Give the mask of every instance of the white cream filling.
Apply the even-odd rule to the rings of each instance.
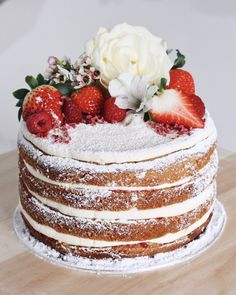
[[[209,211],[202,216],[198,221],[194,223],[190,226],[184,229],[174,233],[169,233],[161,237],[154,239],[142,241],[112,241],[94,240],[86,238],[82,238],[71,235],[58,232],[52,228],[48,226],[40,224],[30,217],[25,210],[21,207],[21,211],[26,219],[35,230],[42,234],[55,240],[57,240],[70,245],[86,247],[109,247],[123,245],[131,245],[143,242],[146,243],[154,243],[163,244],[173,242],[184,237],[189,234],[203,224],[208,218],[213,210],[214,204],[213,204]]]
[[[188,212],[196,208],[208,200],[215,196],[216,189],[216,185],[215,181],[210,185],[201,193],[197,196],[189,199],[185,201],[179,203],[152,209],[138,210],[137,208],[133,208],[129,210],[123,211],[111,211],[105,210],[101,211],[93,210],[80,209],[67,206],[43,197],[27,188],[30,193],[38,200],[45,205],[55,209],[64,214],[74,217],[103,220],[109,220],[113,221],[117,223],[121,223],[125,220],[134,220],[155,218],[164,217],[177,216]]]

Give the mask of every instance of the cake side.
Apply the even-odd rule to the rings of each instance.
[[[128,186],[123,190],[113,182],[112,186],[85,185],[78,180],[65,185],[60,181],[50,181],[50,167],[47,168],[48,176],[37,178],[38,174],[33,173],[38,169],[27,169],[32,166],[26,165],[20,153],[20,198],[23,217],[30,226],[31,232],[44,242],[59,249],[64,248],[65,253],[75,253],[95,258],[116,257],[134,257],[148,253],[148,255],[173,249],[190,241],[190,237],[194,237],[209,221],[211,215],[216,194],[216,185],[215,180],[218,160],[214,144],[209,151],[199,153],[196,162],[202,164],[193,170],[191,177],[186,173],[196,155],[193,153],[190,157],[182,158],[182,162],[190,161],[183,167],[187,170],[181,176],[178,183],[161,183],[157,186],[149,186],[150,181],[146,181],[146,187],[140,187]],[[174,171],[178,171],[178,167],[174,161],[171,166]],[[163,180],[167,181],[166,174],[163,169]],[[146,251],[139,251],[144,247]],[[43,155],[49,158],[54,156]],[[169,169],[170,164],[164,168]],[[133,173],[137,174],[133,168]]]

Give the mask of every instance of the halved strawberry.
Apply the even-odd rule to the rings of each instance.
[[[62,104],[62,98],[61,94],[55,87],[47,85],[43,85],[38,87],[37,87],[26,94],[26,95],[23,102],[23,110],[22,115],[24,120],[26,121],[28,117],[32,114],[37,113],[41,111],[46,111],[52,115],[54,125],[57,125],[63,121],[63,115],[61,110]]]
[[[168,89],[170,90],[166,90],[159,96],[154,97],[150,113],[152,118],[155,122],[173,124],[180,124],[187,127],[198,128],[204,128],[204,120],[205,108],[204,104],[201,99],[201,98],[195,95],[188,95],[182,92],[172,89]]]
[[[195,86],[194,81],[192,75],[188,72],[184,70],[180,69],[172,69],[169,74],[170,74],[170,81],[168,87],[167,85],[167,89],[174,89],[182,91],[190,95],[195,93]]]
[[[104,98],[102,93],[100,89],[98,87],[94,86],[85,86],[78,91],[80,92],[74,92],[71,96],[71,97],[80,108],[83,113],[88,114],[93,116],[98,115],[101,113],[103,106],[104,102]]]

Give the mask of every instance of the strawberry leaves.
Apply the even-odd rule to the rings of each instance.
[[[51,85],[58,89],[63,96],[70,96],[71,92],[72,94],[73,88],[70,84],[64,83],[60,83],[56,84],[55,83],[51,84]]]
[[[41,85],[48,84],[48,81],[44,79],[43,75],[39,73],[36,78],[36,79],[38,83],[38,85]]]
[[[177,56],[175,60],[174,59],[174,64],[172,68],[173,69],[182,68],[185,64],[186,60],[185,62],[185,56],[183,54],[182,55],[178,49],[176,50]]]
[[[38,83],[37,79],[36,79],[32,76],[26,76],[25,78],[25,82],[28,84],[31,89],[33,89],[37,87],[38,85]]]
[[[22,110],[23,112],[22,106],[18,111],[18,121],[20,121],[22,114]]]
[[[19,89],[15,91],[12,93],[14,97],[21,100],[21,99],[25,99],[24,98],[29,91],[28,89],[22,88],[23,89]]]
[[[158,88],[158,93],[159,95],[163,93],[166,88],[167,83],[167,79],[165,78],[161,78],[160,83],[159,90]]]
[[[12,93],[15,98],[18,99],[16,106],[20,108],[18,112],[18,120],[20,121],[21,116],[22,114],[22,110],[23,102],[26,96],[30,91],[31,90],[24,88],[22,88],[17,90]],[[25,77],[25,81],[31,89],[35,89],[37,87],[42,85],[49,84],[49,81],[45,80],[42,74],[39,73],[36,78],[32,76],[29,75]]]
[[[25,81],[29,86],[32,90],[33,89],[39,86],[43,85],[48,84],[48,81],[44,79],[43,75],[42,74],[38,74],[36,78],[35,78],[32,76],[27,76],[25,77]]]

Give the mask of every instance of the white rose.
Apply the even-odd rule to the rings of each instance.
[[[169,71],[173,65],[166,52],[167,46],[164,40],[151,34],[148,30],[142,27],[129,25],[125,23],[116,26],[111,30],[109,31],[104,28],[100,28],[98,32],[94,38],[87,42],[85,49],[87,55],[91,57],[93,65],[101,72],[101,80],[103,84],[108,85],[109,81],[113,80],[123,73],[128,73],[134,76],[145,76],[149,84],[159,84],[161,78],[165,78],[169,81]]]

